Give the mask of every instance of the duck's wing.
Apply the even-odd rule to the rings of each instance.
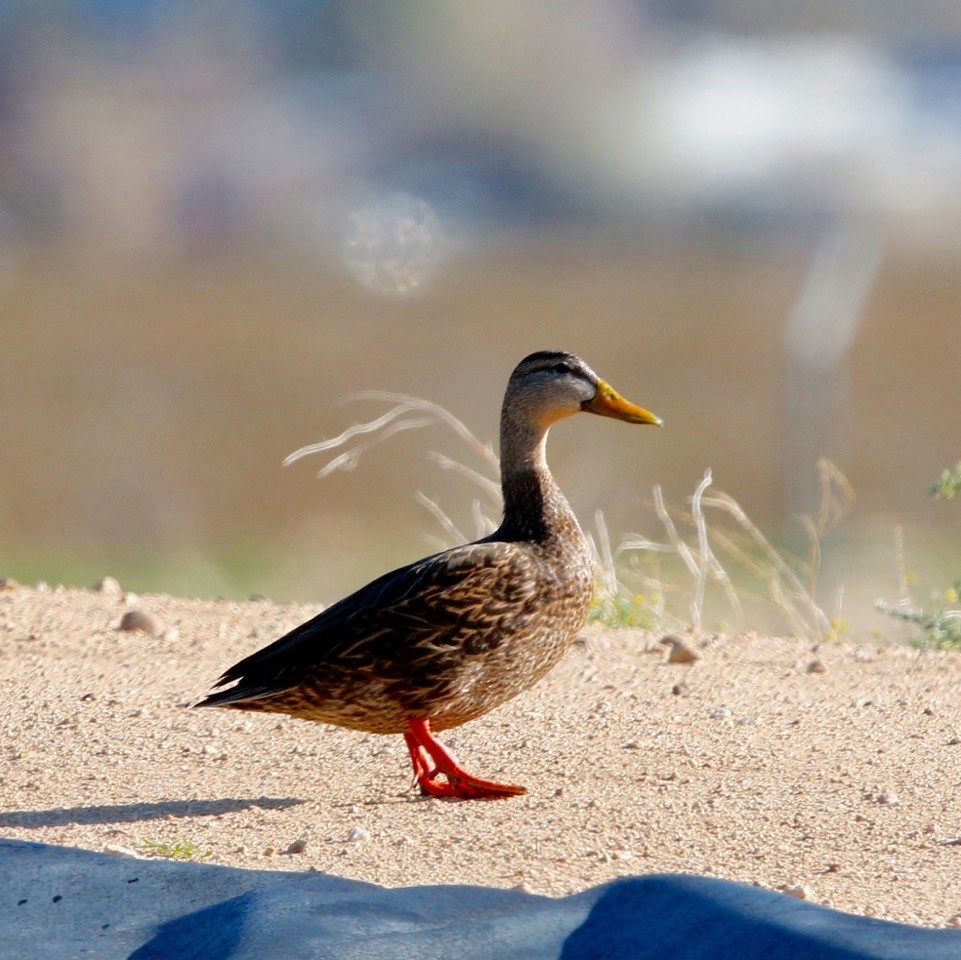
[[[386,680],[397,680],[412,673],[442,671],[449,660],[483,653],[523,626],[537,606],[538,582],[543,575],[538,559],[515,542],[483,541],[448,550],[386,574],[310,619],[270,645],[230,667],[214,685],[219,688],[236,681],[236,685],[210,694],[196,706],[222,705],[272,696],[299,685],[309,674],[321,677],[328,670],[380,675]]]

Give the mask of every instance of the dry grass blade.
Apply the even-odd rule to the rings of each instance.
[[[701,617],[709,562],[714,559],[710,547],[701,502],[704,492],[712,482],[712,474],[709,468],[705,473],[692,498],[692,516],[694,520],[698,536],[699,552],[699,560],[695,577],[695,591],[691,606],[692,623],[696,629],[701,630]]]
[[[742,606],[730,578],[711,548],[710,533],[702,507],[705,492],[712,482],[712,474],[708,469],[691,498],[691,515],[681,517],[684,521],[694,527],[697,537],[697,548],[691,548],[679,533],[670,509],[665,504],[661,487],[655,486],[653,492],[653,507],[665,530],[669,543],[659,543],[648,538],[632,534],[622,542],[614,555],[619,561],[623,555],[645,552],[677,554],[694,580],[694,592],[689,605],[690,624],[699,630],[702,626],[703,610],[708,578],[721,584],[728,602],[740,623],[742,616]],[[670,590],[660,583],[658,592],[661,596]]]
[[[416,491],[415,496],[416,500],[429,511],[447,532],[453,541],[454,545],[466,543],[467,539],[437,503],[428,497],[420,491]],[[446,544],[449,546],[453,544]]]
[[[499,484],[467,466],[441,453],[432,451],[428,454],[428,458],[442,469],[453,471],[462,475],[483,489],[497,505],[501,504],[501,490]]]
[[[710,574],[714,580],[720,583],[739,623],[742,617],[742,607],[732,583],[724,568],[711,549],[706,521],[702,506],[703,495],[712,481],[712,471],[708,469],[692,497],[691,506],[692,517],[698,534],[699,554],[700,563],[694,603],[696,607],[694,622],[699,628],[707,575]]]
[[[848,480],[832,462],[825,458],[819,458],[817,465],[820,488],[820,499],[817,519],[806,516],[801,517],[800,521],[808,538],[809,546],[806,568],[808,593],[813,596],[815,592],[817,578],[821,564],[821,542],[847,515],[855,502],[856,496],[853,488]]]
[[[355,394],[351,399],[386,401],[395,404],[388,411],[372,419],[349,427],[335,437],[303,447],[288,456],[283,463],[287,466],[308,455],[333,451],[350,444],[359,437],[368,437],[333,457],[317,474],[320,479],[340,470],[351,470],[357,466],[363,454],[376,445],[403,431],[422,428],[437,423],[448,427],[495,471],[499,471],[499,462],[490,445],[482,442],[458,418],[436,403],[407,395],[371,391]],[[499,484],[478,471],[443,454],[432,452],[427,456],[442,469],[458,473],[482,489],[487,497],[498,506],[502,503]],[[435,501],[418,492],[416,500],[431,513],[454,543],[464,543],[466,539],[457,526]],[[484,513],[476,500],[472,511],[479,538],[490,532],[496,527]],[[431,537],[432,542],[441,547],[454,545]],[[411,413],[422,414],[411,417]]]
[[[598,509],[595,514],[595,524],[598,534],[597,543],[593,537],[589,537],[601,575],[604,593],[612,597],[619,592],[619,584],[616,572],[615,562],[605,518],[602,511]]]
[[[772,599],[790,618],[802,632],[813,631],[823,638],[830,630],[830,622],[793,569],[751,520],[741,506],[729,495],[719,492],[704,500],[705,505],[725,512],[730,515],[760,549],[771,565],[769,584]],[[790,589],[784,589],[786,583]]]
[[[428,400],[408,395],[377,391],[363,391],[353,395],[347,399],[378,400],[393,403],[430,414],[435,420],[448,426],[482,458],[495,470],[499,470],[499,460],[489,443],[482,442],[462,421],[441,405]]]
[[[494,531],[497,525],[493,520],[484,513],[479,499],[472,500],[472,516],[474,521],[476,537],[478,539],[485,537]]]
[[[615,552],[615,557],[619,560],[622,554],[632,552],[676,553],[676,549],[671,545],[657,542],[637,534],[630,534],[621,543]]]
[[[817,465],[821,490],[821,500],[817,527],[822,537],[835,528],[848,515],[856,500],[856,494],[853,487],[846,477],[833,462],[825,458],[819,458]]]
[[[339,470],[351,470],[355,469],[362,455],[375,446],[381,443],[398,433],[408,430],[421,428],[430,424],[430,420],[422,419],[399,420],[381,429],[381,432],[370,440],[360,444],[336,457],[326,464],[317,474],[317,478],[323,478]]]
[[[812,627],[799,610],[795,601],[796,594],[790,594],[785,591],[782,581],[772,569],[769,573],[768,585],[769,595],[774,605],[780,609],[790,622],[795,633],[799,635],[803,635],[811,631]]]
[[[905,557],[903,530],[902,525],[896,524],[894,530],[894,546],[900,604],[910,604],[910,596]]]
[[[283,466],[288,466],[306,456],[311,455],[340,447],[357,436],[376,432],[386,427],[399,417],[416,408],[411,403],[398,405],[375,419],[349,427],[336,437],[305,446],[290,454],[283,460]],[[417,426],[426,425],[430,420],[418,421]]]
[[[670,541],[674,549],[684,562],[693,577],[698,577],[698,566],[687,544],[680,536],[665,504],[660,484],[653,487],[653,496],[655,510],[664,527]]]

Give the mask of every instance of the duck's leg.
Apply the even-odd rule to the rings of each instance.
[[[490,799],[525,794],[526,788],[519,786],[501,784],[473,776],[462,769],[452,755],[433,735],[427,718],[411,718],[408,722],[408,731],[404,734],[411,757],[415,779],[423,792],[434,796],[464,799]],[[447,781],[436,779],[442,773]]]
[[[437,771],[426,751],[420,746],[411,733],[405,733],[404,736],[411,758],[413,769],[414,783],[419,785],[424,780],[436,775]]]

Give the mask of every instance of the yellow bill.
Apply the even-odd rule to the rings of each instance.
[[[621,396],[616,390],[603,380],[598,380],[597,390],[593,399],[582,404],[582,410],[632,423],[647,424],[661,426],[663,421],[653,413],[632,403]]]

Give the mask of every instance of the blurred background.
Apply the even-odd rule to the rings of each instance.
[[[387,403],[345,398],[366,389],[411,393],[443,404],[482,439],[495,441],[501,395],[512,366],[533,349],[578,351],[625,395],[665,418],[662,432],[580,417],[553,430],[550,452],[554,471],[587,528],[601,507],[613,545],[630,533],[666,540],[650,504],[655,483],[681,513],[706,469],[777,546],[806,552],[803,516],[819,510],[818,457],[831,458],[858,496],[846,520],[823,540],[818,601],[853,634],[878,628],[874,598],[898,599],[909,579],[936,595],[961,574],[960,507],[925,495],[941,470],[961,459],[961,187],[961,10],[955,0],[895,4],[725,0],[537,0],[470,4],[437,0],[8,0],[0,3],[0,575],[84,586],[109,573],[133,590],[330,602],[373,575],[426,553],[441,528],[413,495],[423,490],[471,537],[477,486],[426,459],[438,449],[479,470],[479,458],[441,426],[400,434],[366,452],[355,470],[315,479],[324,457],[280,467],[286,454],[385,412]]]

